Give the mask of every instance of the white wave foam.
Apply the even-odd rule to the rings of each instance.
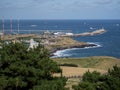
[[[50,58],[55,58],[64,57],[68,57],[72,55],[70,54],[66,54],[66,52],[74,50],[86,49],[95,48],[102,47],[102,44],[101,46],[99,42],[92,43],[94,42],[86,42],[89,44],[95,44],[96,46],[85,47],[83,48],[71,48],[69,49],[59,50],[52,54],[54,55]]]
[[[69,54],[65,54],[65,52],[69,51],[67,50],[72,50],[70,49],[65,49],[63,50],[59,50],[54,53],[53,54],[52,58],[63,57],[67,57],[71,55]],[[73,49],[73,48],[72,47],[72,49]]]
[[[99,42],[86,42],[89,44],[93,44],[97,46],[91,46],[87,48],[95,48],[102,47],[101,43]],[[86,47],[85,46],[85,48],[86,48]]]

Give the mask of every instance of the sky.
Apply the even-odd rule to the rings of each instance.
[[[23,19],[120,19],[120,0],[0,0],[0,19],[4,18],[7,19],[13,18],[14,19],[18,19],[16,18]]]

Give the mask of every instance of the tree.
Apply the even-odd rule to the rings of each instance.
[[[47,83],[50,82],[55,82],[59,81],[59,78],[56,79],[51,75],[56,72],[60,72],[61,70],[59,66],[49,58],[49,53],[43,46],[39,44],[39,46],[35,48],[31,49],[28,50],[27,46],[23,45],[25,44],[15,43],[16,44],[11,43],[9,44],[2,44],[1,43],[2,47],[0,50],[0,89],[3,90],[25,90],[34,89],[35,86],[42,86],[43,84],[43,82],[45,79],[47,86],[48,84],[50,88],[50,84]],[[63,83],[67,82],[66,81],[65,77],[64,79],[63,77],[60,82]],[[57,83],[57,85],[56,89],[57,88],[59,87],[59,83]],[[65,84],[64,83],[62,87],[64,87]],[[56,84],[56,83],[52,83],[55,84]],[[45,85],[45,82],[44,83]]]
[[[33,87],[33,90],[68,90],[65,88],[64,87],[66,83],[65,84],[66,80],[66,79],[62,77],[60,78],[55,78],[55,79],[50,81],[46,80],[40,81],[43,83],[41,85],[37,85]]]
[[[101,75],[100,73],[95,71],[93,72],[89,72],[89,71],[84,74],[82,78],[82,81],[78,84],[80,85],[74,85],[73,88],[75,90],[120,90],[120,66],[119,68],[116,64],[114,67],[113,65],[113,69],[109,69],[107,74],[105,74]]]
[[[103,75],[102,80],[103,83],[102,83],[100,87],[102,90],[107,90],[105,89],[110,90],[120,90],[120,66],[119,68],[116,64],[114,67],[113,65],[113,69],[109,69],[108,72],[108,74],[107,75]]]
[[[98,82],[100,77],[100,73],[95,71],[92,72],[92,73],[88,71],[83,75],[83,81],[91,82],[94,83]]]
[[[110,76],[117,77],[119,80],[120,78],[120,66],[119,68],[116,64],[115,67],[114,65],[112,70],[110,69],[109,68],[108,73]]]
[[[100,83],[98,83],[100,78],[100,73],[95,71],[91,72],[88,71],[83,75],[82,80],[77,87],[76,85],[72,87],[76,90],[96,90],[97,89],[97,85]]]

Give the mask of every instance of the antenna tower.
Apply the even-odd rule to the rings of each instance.
[[[4,17],[2,17],[2,27],[3,29],[2,32],[4,36]]]
[[[19,33],[19,17],[18,19],[18,35]]]
[[[12,18],[11,16],[10,23],[11,33],[12,35]]]

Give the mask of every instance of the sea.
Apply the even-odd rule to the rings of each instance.
[[[77,33],[90,32],[103,28],[108,32],[98,35],[92,36],[88,36],[74,37],[73,39],[77,40],[78,41],[90,43],[93,43],[97,45],[96,47],[91,47],[79,48],[75,48],[60,50],[55,52],[53,58],[59,57],[62,58],[66,57],[75,58],[85,57],[96,56],[110,56],[118,58],[120,58],[120,20],[18,20],[4,20],[4,31],[5,29],[6,33],[10,33],[11,29],[13,31],[11,32],[17,33],[19,32],[20,34],[27,33],[39,33],[43,31],[60,32],[69,32],[77,34]],[[1,19],[0,24],[0,29],[2,33],[3,28],[3,24]]]

